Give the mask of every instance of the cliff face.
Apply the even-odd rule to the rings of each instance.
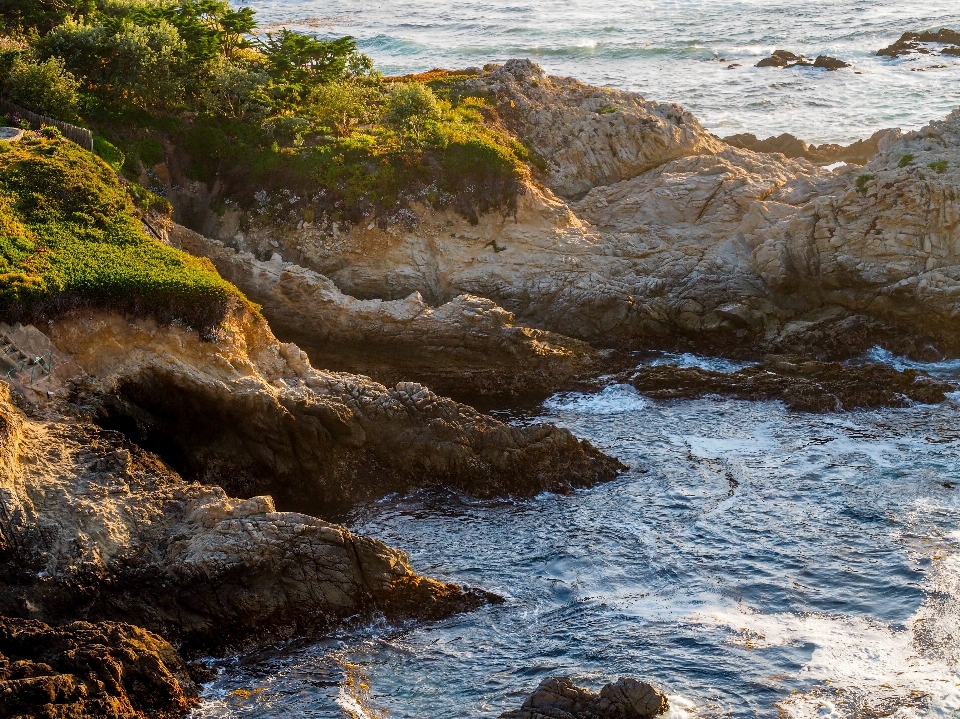
[[[594,376],[626,359],[594,350],[588,343],[518,324],[514,316],[489,299],[463,293],[438,307],[430,307],[418,291],[401,300],[361,300],[342,293],[330,279],[314,271],[278,258],[262,262],[250,253],[238,253],[220,243],[175,224],[168,231],[173,245],[211,259],[222,276],[243,288],[249,297],[262,305],[274,331],[306,350],[314,364],[332,369],[346,368],[391,385],[411,376],[440,394],[502,395],[528,393],[549,393],[562,388],[575,378]]]
[[[417,292],[434,307],[466,294],[489,299],[515,316],[515,323],[559,333],[604,347],[639,348],[687,347],[726,352],[798,351],[827,356],[847,356],[879,343],[901,352],[960,354],[955,312],[958,268],[955,199],[960,173],[960,114],[903,136],[893,131],[878,139],[879,152],[866,166],[827,171],[804,160],[734,148],[715,140],[679,109],[549,76],[527,61],[512,61],[494,73],[467,82],[470,90],[492,96],[499,119],[543,158],[542,185],[529,185],[511,216],[489,213],[473,224],[451,213],[421,209],[414,224],[381,228],[374,219],[358,226],[257,227],[241,232],[233,219],[220,224],[217,236],[227,244],[266,258],[277,252],[285,260],[321,273],[348,295],[364,299],[400,300]]]

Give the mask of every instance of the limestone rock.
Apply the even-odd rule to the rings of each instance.
[[[851,64],[833,57],[823,55],[818,56],[814,62],[813,67],[826,69],[829,71],[833,71],[849,67],[851,66]]]
[[[258,261],[252,253],[241,253],[178,225],[171,226],[170,238],[178,247],[212,260],[221,275],[241,288],[247,296],[260,304],[274,331],[304,348],[317,366],[366,374],[388,385],[406,379],[424,383],[440,394],[499,395],[557,392],[574,378],[592,376],[624,359],[601,354],[583,342],[516,323],[514,315],[485,298],[462,294],[436,308],[428,305],[419,291],[399,300],[360,300],[343,294],[328,277],[292,263]]]
[[[107,719],[176,719],[185,716],[197,697],[197,688],[173,647],[158,636],[128,624],[75,622],[61,627],[51,627],[39,621],[0,617],[0,716],[37,719],[84,717]]]
[[[605,685],[598,694],[575,685],[569,677],[549,677],[543,681],[525,701],[520,709],[503,713],[499,719],[650,719],[667,711],[669,707],[666,696],[649,684],[630,678],[623,678]]]
[[[784,50],[775,50],[771,56],[759,61],[755,67],[770,67],[785,68],[801,62],[804,60],[803,56],[798,56],[791,52]]]
[[[509,129],[533,148],[548,164],[543,182],[562,197],[578,197],[593,187],[629,179],[676,157],[715,152],[719,147],[718,141],[702,128],[694,116],[677,105],[648,102],[640,94],[587,86],[573,79],[549,76],[537,65],[527,60],[510,60],[494,72],[465,82],[465,90],[487,94],[495,101],[498,114]]]
[[[844,162],[861,165],[866,164],[879,150],[880,141],[889,135],[894,138],[900,135],[898,130],[886,129],[878,131],[866,140],[859,140],[847,146],[825,143],[818,146],[810,145],[788,133],[760,140],[755,135],[748,133],[724,137],[723,141],[733,146],[757,152],[784,154],[788,158],[798,159],[802,158],[819,165],[828,165],[840,162]]]

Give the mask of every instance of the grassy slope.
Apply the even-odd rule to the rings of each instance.
[[[163,322],[180,321],[204,331],[217,326],[238,303],[247,303],[238,290],[219,276],[209,261],[194,257],[160,243],[144,232],[128,190],[106,163],[67,140],[31,138],[12,143],[0,142],[0,318],[10,321],[51,317],[77,307],[99,307],[142,316],[153,316]]]

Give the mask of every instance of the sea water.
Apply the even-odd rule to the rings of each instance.
[[[779,402],[747,402],[715,398],[655,402],[626,385],[613,383],[596,392],[555,394],[532,414],[504,413],[513,422],[551,421],[570,429],[631,466],[615,481],[565,496],[547,494],[524,500],[482,501],[440,491],[390,498],[359,508],[348,522],[353,529],[405,549],[420,573],[495,591],[507,602],[426,625],[369,623],[314,643],[293,643],[220,662],[221,675],[207,687],[198,717],[340,717],[346,709],[359,717],[429,718],[492,717],[514,707],[547,675],[568,675],[594,689],[623,675],[650,680],[668,692],[672,717],[798,717],[955,716],[960,710],[960,409],[954,398],[939,405],[815,415],[788,411]],[[729,371],[726,362],[680,355],[677,363]],[[957,370],[948,364],[925,367],[947,377]],[[905,362],[878,352],[869,358]]]
[[[597,392],[556,394],[531,414],[503,413],[513,422],[554,421],[622,460],[631,469],[613,482],[565,496],[546,494],[526,500],[481,501],[446,492],[421,492],[360,507],[348,521],[352,529],[406,550],[420,573],[484,588],[504,596],[506,603],[427,624],[365,623],[314,642],[293,642],[218,661],[219,677],[207,686],[195,717],[378,717],[444,719],[491,716],[518,706],[543,677],[563,673],[594,689],[622,675],[649,679],[670,695],[671,717],[951,717],[960,715],[960,403],[956,395],[941,405],[815,415],[788,411],[778,402],[745,402],[716,398],[653,402],[626,385],[610,384]],[[649,99],[681,103],[718,135],[749,131],[763,137],[788,131],[811,142],[849,142],[885,127],[917,128],[960,104],[960,59],[935,56],[888,60],[873,54],[908,30],[960,26],[960,3],[941,0],[912,3],[876,0],[734,2],[567,0],[520,2],[398,0],[249,0],[263,24],[279,23],[326,37],[350,34],[387,74],[473,66],[527,56],[555,74],[572,75],[591,83],[640,91]],[[754,63],[779,47],[810,56],[829,54],[854,63],[847,71],[758,69]],[[688,355],[658,355],[645,361],[735,372],[739,364]],[[960,379],[960,364],[918,365],[877,350],[867,358],[902,368],[919,366],[942,378]]]
[[[951,27],[960,31],[960,4],[954,0],[830,0],[824,3],[807,0],[486,0],[337,0],[246,0],[267,30],[284,25],[322,37],[351,35],[386,74],[420,72],[437,67],[464,68],[514,58],[530,58],[553,74],[574,76],[588,83],[638,91],[651,100],[678,103],[694,112],[708,129],[721,136],[749,131],[761,137],[789,132],[809,142],[851,142],[888,126],[914,130],[960,105],[960,58],[935,54],[894,60],[874,54],[907,31]],[[853,67],[833,72],[811,68],[778,69],[753,67],[777,48],[812,57],[825,53],[853,63]]]

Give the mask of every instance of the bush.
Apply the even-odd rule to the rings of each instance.
[[[441,109],[436,97],[431,89],[422,83],[403,83],[393,88],[387,100],[387,111],[385,117],[386,122],[399,132],[412,134],[419,143],[423,132],[429,122],[439,119],[441,115]]]
[[[14,61],[6,81],[6,92],[10,100],[38,113],[64,120],[74,120],[77,116],[80,84],[71,72],[67,71],[62,60],[58,58],[50,58],[43,62],[28,62],[21,59]]]
[[[378,115],[381,95],[377,88],[351,80],[319,86],[308,99],[315,119],[321,124],[330,129],[339,137],[346,137],[359,125],[369,122]]]
[[[941,161],[936,161],[929,163],[928,167],[934,170],[939,174],[945,172],[949,165],[948,161],[943,160]]]
[[[45,139],[58,140],[63,138],[62,132],[56,126],[46,125],[41,128],[40,133]]]
[[[900,159],[898,163],[898,167],[903,168],[908,166],[913,163],[915,158],[913,154],[904,154]]]

